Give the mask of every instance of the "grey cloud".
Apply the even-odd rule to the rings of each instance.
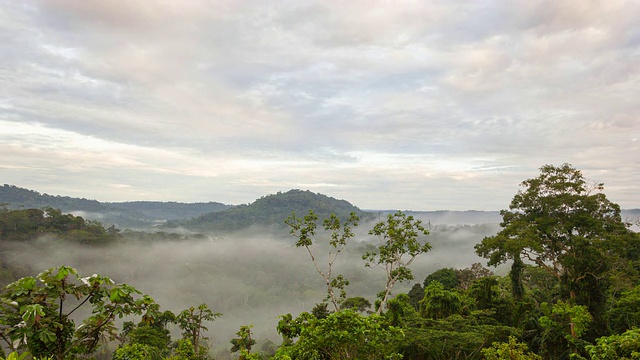
[[[638,151],[638,95],[640,10],[635,2],[563,3],[552,1],[470,2],[329,2],[191,1],[179,3],[112,1],[93,4],[81,1],[3,3],[0,72],[0,122],[14,125],[33,124],[54,131],[65,131],[70,143],[63,147],[38,129],[20,139],[0,129],[0,147],[17,157],[0,162],[2,174],[17,182],[29,177],[14,170],[29,167],[38,175],[28,183],[77,192],[89,191],[84,175],[105,179],[105,183],[132,184],[130,195],[138,191],[144,198],[171,198],[172,180],[190,191],[175,196],[197,200],[198,195],[234,203],[233,195],[247,201],[291,184],[345,187],[344,198],[371,201],[370,193],[390,192],[383,204],[395,201],[444,204],[447,200],[471,202],[461,208],[499,208],[513,194],[506,186],[494,199],[478,200],[471,192],[500,189],[499,179],[517,184],[543,164],[569,162],[589,170],[619,169],[622,174],[611,179],[624,195],[638,179],[637,162],[630,154]],[[95,138],[114,148],[112,159],[72,144]],[[84,159],[85,168],[68,168],[64,157]],[[46,185],[51,179],[73,178],[74,186]],[[456,171],[433,165],[436,157]],[[215,186],[219,191],[196,189]],[[157,183],[158,190],[144,189]],[[639,203],[623,197],[627,204]]]

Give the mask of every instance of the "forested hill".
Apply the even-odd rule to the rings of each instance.
[[[40,209],[51,207],[65,212],[79,214],[88,219],[95,220],[122,228],[129,227],[145,227],[171,220],[189,219],[210,212],[224,210],[232,206],[216,202],[196,203],[161,202],[149,201],[117,202],[108,203],[82,198],[76,198],[65,196],[42,194],[36,191],[18,187],[13,185],[5,185],[0,187],[0,204],[4,204],[9,209],[27,209],[31,208]]]
[[[296,189],[284,193],[280,192],[262,197],[251,204],[238,206],[222,211],[205,214],[188,221],[178,222],[168,222],[165,226],[183,226],[190,229],[199,230],[209,230],[228,231],[241,229],[253,225],[274,225],[278,226],[283,225],[284,220],[294,212],[297,216],[302,217],[312,210],[316,213],[321,221],[333,213],[342,218],[346,218],[351,212],[355,212],[363,219],[373,219],[375,215],[364,211],[344,200],[340,200],[321,194]]]
[[[8,209],[24,209],[33,208],[38,209],[50,207],[62,210],[64,212],[76,211],[95,212],[104,212],[109,210],[109,206],[94,200],[90,200],[83,198],[74,198],[66,196],[55,196],[47,194],[42,194],[36,191],[18,187],[13,185],[4,184],[0,189],[0,203],[7,204]]]

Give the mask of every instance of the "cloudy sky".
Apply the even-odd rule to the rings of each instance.
[[[605,183],[605,194],[626,209],[640,206],[640,1],[509,1],[235,1],[65,1],[0,1],[0,181],[50,194],[82,197],[104,201],[149,200],[182,201],[218,201],[230,204],[248,203],[264,195],[299,187],[347,200],[364,209],[463,210],[499,210],[507,207],[521,181],[536,176],[541,165],[571,163],[591,180]]]

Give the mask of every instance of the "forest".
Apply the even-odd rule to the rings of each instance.
[[[565,163],[560,166],[544,165],[537,177],[525,180],[507,208],[500,212],[500,224],[440,224],[412,212],[365,213],[345,202],[334,208],[333,199],[299,191],[265,197],[248,206],[224,207],[146,231],[123,229],[49,207],[18,209],[0,205],[0,281],[4,287],[0,295],[0,339],[5,359],[13,359],[347,359],[640,359],[640,237],[638,220],[625,218],[619,206],[606,198],[603,184],[589,182],[580,171]]]

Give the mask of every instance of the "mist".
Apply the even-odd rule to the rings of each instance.
[[[219,312],[224,315],[208,325],[208,334],[214,351],[230,347],[229,343],[241,325],[254,325],[254,338],[260,340],[268,339],[278,344],[281,338],[275,329],[280,315],[291,313],[295,316],[304,311],[309,311],[326,296],[326,287],[322,278],[317,273],[305,248],[295,248],[295,239],[285,232],[259,228],[224,234],[209,234],[205,237],[171,240],[133,241],[124,239],[116,244],[103,247],[85,246],[44,237],[33,243],[7,243],[4,250],[7,261],[13,266],[22,266],[33,270],[32,276],[41,270],[61,265],[68,265],[76,268],[81,275],[86,276],[96,273],[110,277],[118,283],[126,283],[151,296],[161,305],[161,309],[176,312],[205,302],[214,312]],[[487,262],[475,255],[473,247],[485,236],[493,235],[499,230],[496,224],[478,225],[433,225],[427,239],[433,246],[432,250],[417,257],[411,267],[415,277],[413,281],[395,285],[394,294],[408,291],[414,283],[422,283],[425,277],[434,271],[444,267],[465,268],[476,262]],[[356,231],[356,237],[340,255],[335,265],[334,274],[342,274],[351,282],[346,291],[349,297],[363,296],[373,303],[376,295],[384,286],[384,270],[373,268],[366,268],[361,256],[367,246],[376,245],[379,240],[366,234],[373,224],[362,224]],[[313,250],[321,265],[326,263],[327,246],[317,245]],[[319,243],[323,244],[323,234],[318,234]],[[174,337],[180,333],[174,328]]]

